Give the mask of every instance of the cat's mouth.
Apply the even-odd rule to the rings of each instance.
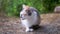
[[[22,18],[22,20],[25,20],[25,18]]]

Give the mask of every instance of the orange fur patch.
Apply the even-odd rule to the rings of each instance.
[[[25,6],[25,8],[23,9],[28,10],[29,8],[29,6]]]

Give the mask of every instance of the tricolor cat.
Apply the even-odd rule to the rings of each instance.
[[[20,13],[20,18],[22,25],[24,25],[25,28],[26,26],[26,32],[30,31],[34,31],[34,28],[38,26],[39,26],[40,22],[41,22],[39,13],[38,13],[37,9],[34,8],[26,5],[23,5],[23,8],[21,12]]]

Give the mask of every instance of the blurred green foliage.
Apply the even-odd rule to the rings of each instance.
[[[22,4],[27,4],[29,6],[35,7],[39,12],[39,13],[43,14],[41,13],[48,13],[53,12],[53,11],[55,7],[56,6],[60,5],[60,0],[0,0],[0,5],[1,3],[0,8],[0,10],[4,10],[2,11],[6,12],[6,15],[11,16],[19,16],[20,12],[22,9]]]

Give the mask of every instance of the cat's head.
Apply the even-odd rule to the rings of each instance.
[[[22,7],[22,11],[23,11],[25,15],[31,16],[32,15],[32,11],[30,10],[30,6],[24,5],[23,3]]]

